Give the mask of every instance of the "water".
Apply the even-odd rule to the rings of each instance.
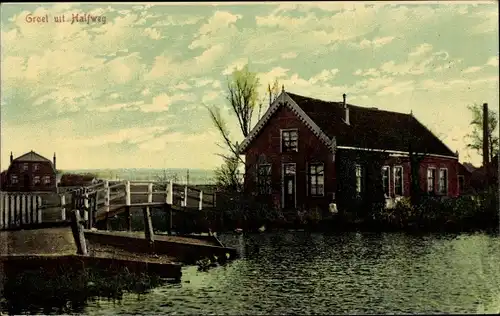
[[[160,287],[145,295],[127,295],[119,302],[100,300],[88,304],[84,313],[96,315],[138,314],[223,314],[227,315],[258,314],[320,314],[471,313],[500,313],[500,237],[480,234],[411,236],[403,234],[368,234],[354,233],[338,235],[312,234],[305,232],[289,232],[248,235],[223,235],[219,238],[226,244],[238,248],[243,258],[223,267],[215,268],[206,272],[198,272],[195,267],[184,268],[182,284]]]

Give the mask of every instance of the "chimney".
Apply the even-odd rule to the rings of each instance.
[[[483,107],[483,166],[486,166],[489,162],[489,145],[488,147],[489,142],[488,137],[489,137],[488,132],[488,104],[484,102]]]
[[[54,151],[53,160],[54,169],[56,169],[56,155]]]
[[[345,120],[346,124],[350,125],[349,114],[349,109],[346,103],[346,95],[344,92],[343,97],[343,105],[345,112]]]
[[[13,161],[13,154],[11,151],[10,156],[10,163],[14,162]]]

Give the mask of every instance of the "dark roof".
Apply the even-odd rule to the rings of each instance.
[[[414,152],[453,156],[457,156],[449,148],[411,114],[407,114],[356,106],[348,104],[350,126],[344,122],[344,110],[342,102],[329,102],[302,96],[286,92],[302,109],[330,138],[336,137],[337,146],[377,149],[408,152],[410,143]]]
[[[13,161],[26,162],[48,162],[52,163],[52,161],[44,157],[33,151],[31,151],[27,153],[14,159],[13,160]]]
[[[66,186],[76,186],[84,184],[88,184],[93,181],[96,177],[95,175],[89,174],[63,174],[61,177],[60,181],[61,185]]]
[[[465,164],[459,163],[458,172],[459,175],[469,175],[473,172],[471,171],[470,171],[467,165],[465,165],[469,163],[463,163]]]

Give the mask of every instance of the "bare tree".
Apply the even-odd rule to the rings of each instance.
[[[482,105],[478,104],[470,105],[469,104],[468,108],[472,116],[472,120],[470,124],[472,128],[472,132],[467,135],[469,142],[467,145],[467,147],[476,151],[482,155],[483,143],[483,114]],[[498,133],[495,133],[498,125],[498,119],[497,114],[494,110],[489,110],[488,121],[488,138],[489,154],[488,161],[492,161],[494,157],[498,152],[499,148],[499,140]]]

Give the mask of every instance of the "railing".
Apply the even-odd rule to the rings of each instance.
[[[0,192],[0,229],[5,229],[19,227],[23,225],[31,224],[42,223],[42,212],[41,210],[42,200],[41,196],[28,193]]]
[[[69,216],[71,211],[76,209],[80,211],[82,220],[86,222],[88,227],[92,227],[96,220],[110,217],[122,212],[128,207],[142,207],[146,205],[167,204],[173,207],[179,207],[183,209],[201,210],[207,207],[215,207],[215,193],[208,194],[199,189],[182,185],[175,184],[171,181],[167,183],[158,181],[111,181],[105,180],[93,185],[67,190],[59,195],[52,194],[51,199],[44,200],[37,195],[8,192],[2,193],[0,207],[0,229],[17,227],[21,224],[34,224],[42,222],[42,214],[48,218],[47,222],[66,222],[70,220]]]

